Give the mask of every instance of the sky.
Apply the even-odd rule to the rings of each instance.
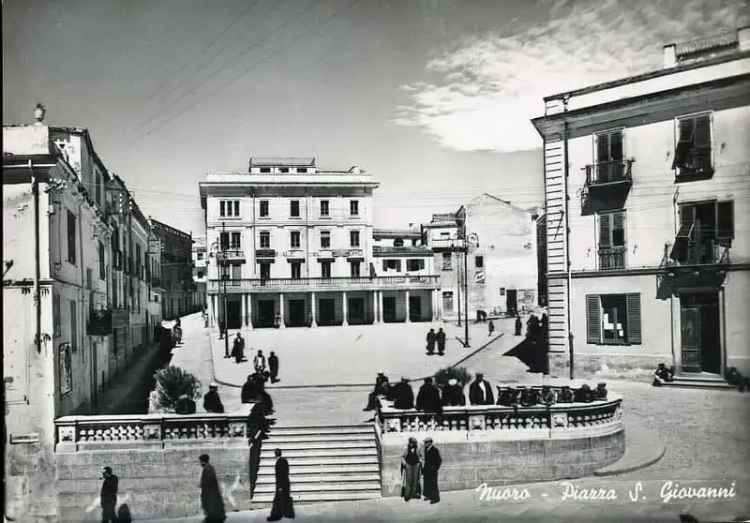
[[[197,186],[208,172],[247,171],[249,156],[315,156],[322,168],[342,169],[358,164],[380,182],[375,201],[375,227],[401,227],[430,220],[431,213],[451,211],[485,191],[525,208],[543,204],[541,140],[528,120],[543,113],[543,96],[661,68],[663,45],[734,30],[750,22],[748,2],[740,0],[531,1],[371,0],[3,0],[3,124],[31,123],[36,102],[47,105],[47,125],[87,127],[104,165],[124,179],[145,214],[196,235],[205,234]]]

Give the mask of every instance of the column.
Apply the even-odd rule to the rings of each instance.
[[[247,324],[246,307],[246,300],[247,296],[244,292],[240,295],[241,297],[241,328],[246,326]]]
[[[405,313],[406,317],[405,321],[406,323],[410,323],[410,313],[409,300],[410,294],[408,288],[405,292]]]
[[[432,321],[436,321],[437,319],[437,292],[434,288],[430,291],[431,297],[431,313]]]
[[[377,304],[378,301],[377,298],[378,291],[376,289],[372,294],[372,304],[373,324],[374,324],[378,323]]]
[[[311,296],[311,322],[310,327],[317,327],[316,312],[316,293],[312,291]]]
[[[436,290],[436,295],[437,297],[436,302],[437,320],[442,320],[443,316],[443,312],[442,308],[443,304],[442,299],[441,290]]]
[[[344,292],[342,292],[342,305],[343,319],[342,326],[348,326],[348,319],[347,294],[344,290]]]
[[[214,327],[216,322],[215,321],[216,307],[215,303],[216,299],[216,295],[211,295],[208,302],[209,310],[208,312],[209,316],[209,326]]]
[[[248,329],[252,330],[253,329],[252,318],[252,294],[248,293],[247,296],[247,325]]]
[[[279,297],[279,309],[280,323],[279,328],[285,328],[285,321],[284,300],[284,294],[280,292]]]

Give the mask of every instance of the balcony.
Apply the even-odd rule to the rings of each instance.
[[[90,312],[87,328],[87,334],[90,335],[105,336],[111,334],[113,331],[112,310],[104,309],[103,310],[93,311]]]
[[[276,250],[275,249],[265,248],[260,248],[255,250],[255,257],[258,258],[275,258],[276,254]]]
[[[625,257],[626,247],[622,247],[617,247],[605,249],[600,249],[598,253],[599,257],[599,270],[605,271],[608,270],[625,269]]]
[[[619,208],[623,206],[632,185],[631,171],[633,159],[597,163],[585,167],[586,178],[582,193],[582,208],[583,214],[589,214],[604,210]]]
[[[296,279],[290,278],[255,279],[227,279],[226,284],[226,293],[259,293],[349,291],[416,289],[438,289],[440,285],[438,275],[402,275],[400,276],[361,277],[303,278]],[[207,293],[212,294],[218,294],[224,291],[221,280],[213,279],[207,282]]]
[[[438,239],[433,239],[430,243],[431,247],[434,252],[451,252],[458,251],[463,252],[464,248],[464,240],[460,238],[440,238]]]
[[[730,263],[729,252],[730,248],[727,242],[710,238],[699,241],[690,240],[690,234],[678,234],[674,244],[666,243],[664,247],[664,252],[660,267],[663,271],[657,275],[657,298],[664,299],[670,296],[677,296],[681,288],[705,287],[718,289],[725,282],[727,271],[727,267]],[[684,232],[684,225],[680,232]]]
[[[377,257],[394,256],[432,256],[433,250],[425,246],[381,246],[375,245],[373,248],[373,256]],[[463,241],[461,241],[461,245],[463,245]]]
[[[233,263],[245,263],[245,254],[243,250],[239,249],[230,249],[217,252],[216,255],[217,263],[220,264],[223,262],[230,264]]]

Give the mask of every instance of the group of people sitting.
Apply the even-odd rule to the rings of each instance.
[[[265,383],[268,378],[263,372],[256,370],[256,372],[247,376],[246,382],[243,385],[241,393],[241,403],[257,403],[262,405],[262,411],[265,416],[273,413],[273,403],[271,397],[265,389]]]
[[[730,367],[727,371],[725,377],[727,383],[738,388],[739,392],[743,392],[750,389],[750,377],[744,376],[738,371],[736,367]],[[674,366],[668,368],[664,363],[659,363],[654,373],[653,386],[661,386],[667,383],[674,381],[675,371]]]
[[[203,396],[203,407],[206,412],[213,413],[224,413],[224,407],[218,392],[218,384],[212,381],[209,386],[209,391]],[[190,395],[185,393],[179,396],[175,404],[175,413],[183,415],[196,414],[196,404]]]
[[[584,383],[579,389],[568,386],[556,387],[549,386],[535,387],[507,387],[497,386],[497,403],[491,386],[482,373],[477,373],[475,379],[469,386],[468,405],[530,406],[539,405],[551,405],[557,403],[585,403],[607,399],[606,383],[599,383],[594,390]],[[437,386],[431,377],[425,378],[415,398],[409,379],[401,377],[401,381],[392,386],[384,372],[379,372],[376,379],[375,387],[369,395],[367,405],[363,410],[367,411],[377,409],[379,397],[392,402],[394,409],[414,409],[426,412],[441,413],[444,406],[467,406],[467,401],[463,387],[455,378],[449,379],[446,385]]]

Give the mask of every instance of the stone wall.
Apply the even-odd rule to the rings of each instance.
[[[431,434],[443,460],[438,479],[441,491],[473,489],[485,482],[488,486],[549,480],[557,480],[589,476],[596,470],[621,458],[625,448],[625,433],[623,428],[614,432],[597,436],[566,439],[540,439],[520,441],[477,439],[456,439],[453,434],[437,432]],[[381,472],[383,496],[399,496],[401,491],[400,459],[410,434],[419,438],[420,446],[426,434],[399,433],[398,435],[385,434],[381,443]]]

